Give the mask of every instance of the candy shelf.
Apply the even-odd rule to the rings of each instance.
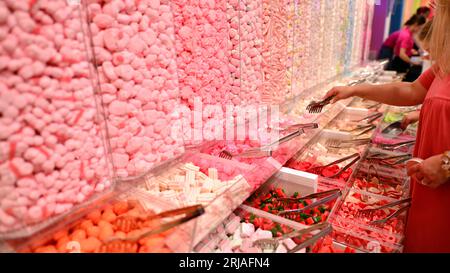
[[[195,226],[195,222],[190,221],[167,230],[151,235],[146,235],[148,231],[164,224],[167,220],[159,218],[158,221],[150,220],[153,215],[173,209],[172,204],[157,198],[150,198],[136,191],[132,190],[127,192],[110,194],[100,201],[92,204],[87,209],[78,211],[64,221],[50,227],[29,239],[6,241],[6,244],[17,252],[24,253],[30,252],[35,253],[92,253],[115,252],[138,253],[177,252],[189,252]],[[130,238],[140,237],[138,241],[121,241],[121,239]],[[179,244],[180,240],[186,244]]]
[[[100,96],[98,96],[97,79],[93,62],[93,50],[89,42],[89,30],[85,21],[86,9],[79,5],[69,5],[65,0],[55,0],[48,6],[39,1],[13,1],[0,3],[2,9],[0,57],[0,157],[0,238],[18,238],[28,236],[70,215],[72,211],[94,201],[114,188],[113,169],[108,142],[104,140],[107,134],[105,116]],[[16,15],[21,18],[18,24]]]

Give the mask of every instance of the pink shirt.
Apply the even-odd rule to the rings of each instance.
[[[401,48],[405,48],[406,54],[410,57],[413,55],[412,52],[414,45],[413,35],[409,29],[405,27],[400,33],[394,49],[394,52],[395,56],[399,56]]]
[[[450,205],[450,181],[441,186],[436,189],[432,189],[412,181],[412,205],[410,209],[407,222],[405,252],[443,252],[450,253],[450,237],[448,233],[450,230],[450,217],[448,217]],[[418,81],[428,91],[422,106],[414,156],[424,159],[441,154],[450,149],[450,75],[443,77],[438,77],[431,68],[421,75]]]
[[[383,46],[385,46],[393,49],[395,46],[400,35],[401,31],[400,30],[393,33],[387,38],[383,44]]]

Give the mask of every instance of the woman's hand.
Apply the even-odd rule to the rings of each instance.
[[[330,91],[329,90],[325,96],[325,99],[330,97],[334,96],[334,97],[331,102],[332,103],[355,96],[354,92],[352,87],[346,86],[339,86],[332,88]]]
[[[420,164],[414,165],[408,168],[408,176],[415,176],[420,184],[427,186],[434,189],[442,185],[448,181],[445,171],[442,168],[442,155],[443,154],[431,157],[425,160]]]
[[[420,111],[415,111],[408,114],[403,118],[402,123],[401,125],[402,129],[406,129],[409,125],[414,123],[418,121],[419,121],[420,115]]]

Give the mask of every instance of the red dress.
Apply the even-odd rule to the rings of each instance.
[[[450,253],[450,181],[436,189],[432,189],[424,186],[418,183],[413,182],[412,200],[412,205],[409,211],[406,234],[405,252],[441,252]],[[418,79],[422,86],[426,88],[428,92],[422,107],[415,151],[415,156],[424,159],[440,154],[450,150],[450,75],[442,78],[434,74],[433,69],[427,71]]]

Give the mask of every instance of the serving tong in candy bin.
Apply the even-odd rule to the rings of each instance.
[[[416,141],[414,140],[410,140],[412,141],[406,141],[398,143],[392,144],[376,144],[382,149],[392,151],[397,150],[402,148],[407,147],[414,145],[415,145]]]
[[[330,148],[337,148],[335,149],[354,147],[352,146],[357,146],[366,145],[371,143],[371,139],[369,138],[355,139],[348,140],[336,139],[330,138],[332,139],[327,139],[325,145]]]
[[[372,218],[376,212],[376,211],[385,209],[393,207],[404,204],[406,204],[390,215],[385,218],[377,220],[370,221],[369,224],[372,225],[376,226],[380,226],[384,224],[391,219],[399,215],[408,209],[411,205],[412,198],[409,198],[397,201],[381,206],[377,208],[369,209],[363,209],[358,211],[355,216],[359,218]]]
[[[314,101],[313,101],[308,105],[306,109],[309,113],[316,114],[321,113],[324,107],[330,104],[332,100],[337,96],[335,95],[331,96],[330,96],[318,102]],[[357,79],[359,80],[354,80],[349,82],[347,86],[353,86],[358,85],[366,81],[366,79]]]
[[[106,251],[109,249],[117,249],[116,246],[124,245],[131,245],[146,237],[159,234],[180,225],[200,216],[205,213],[204,207],[201,205],[196,205],[194,206],[186,207],[172,210],[146,217],[124,216],[116,219],[116,224],[120,227],[120,231],[127,233],[134,229],[142,227],[147,230],[133,237],[123,238],[113,237],[105,240],[102,247]]]
[[[315,173],[322,173],[323,170],[328,167],[344,162],[348,160],[353,159],[352,161],[343,167],[340,171],[333,175],[329,176],[326,177],[329,178],[334,178],[338,177],[352,166],[361,159],[361,157],[359,153],[354,153],[354,154],[347,156],[332,162],[326,165],[322,166],[313,167],[307,170],[306,171],[306,172]]]
[[[314,123],[308,124],[298,124],[290,126],[283,130],[296,130],[287,135],[282,137],[276,141],[264,146],[258,148],[250,149],[241,153],[237,154],[233,154],[226,150],[220,151],[219,157],[230,160],[235,157],[244,158],[255,158],[268,157],[272,156],[273,152],[276,147],[289,141],[305,133],[305,129],[313,129],[318,128],[318,124]]]
[[[306,236],[311,233],[316,232],[312,236],[300,244],[288,251],[288,253],[295,253],[303,249],[316,243],[320,239],[332,232],[332,227],[329,223],[320,223],[307,228],[289,233],[284,235],[280,237],[268,239],[260,239],[254,242],[253,246],[260,248],[264,250],[272,250],[272,252],[275,252],[279,245],[283,243],[284,240],[293,238]]]
[[[359,122],[366,121],[366,123],[371,123],[378,119],[382,117],[384,115],[381,113],[373,113],[375,114],[371,114],[361,119],[355,120],[353,121],[355,122]]]
[[[367,174],[366,181],[369,182],[380,184],[387,184],[394,187],[401,185],[402,183],[395,178],[387,175],[383,176],[378,173],[377,169],[374,164],[370,164],[368,170]]]
[[[309,113],[313,114],[317,114],[322,112],[322,111],[325,106],[330,104],[335,95],[334,95],[320,101],[319,102],[313,101],[308,105],[306,109]]]
[[[333,189],[333,190],[326,191],[312,194],[302,197],[298,198],[278,198],[277,200],[281,201],[282,202],[299,202],[301,201],[315,199],[319,198],[324,197],[324,198],[317,200],[309,205],[306,206],[302,208],[291,210],[280,211],[277,215],[282,215],[290,213],[296,213],[311,209],[312,208],[325,204],[342,196],[342,194],[341,190],[337,189]]]
[[[393,166],[399,165],[404,163],[411,159],[412,159],[412,155],[410,154],[397,155],[393,156],[386,155],[382,153],[377,153],[369,156],[365,159],[370,163],[374,163],[382,165]]]

